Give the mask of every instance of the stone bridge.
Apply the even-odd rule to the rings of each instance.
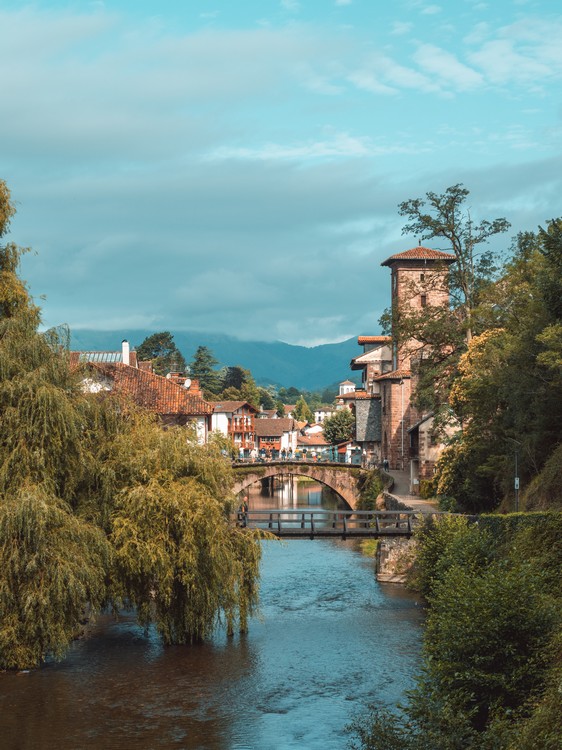
[[[233,467],[236,479],[233,493],[238,494],[257,482],[271,477],[288,478],[292,476],[306,476],[330,488],[342,497],[351,509],[356,510],[359,499],[359,480],[364,471],[360,465],[346,464],[298,461],[285,460],[262,463],[234,463]]]

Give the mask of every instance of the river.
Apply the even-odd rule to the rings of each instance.
[[[75,643],[65,660],[32,672],[0,674],[0,749],[7,750],[153,750],[161,749],[218,750],[343,750],[349,741],[345,726],[370,703],[396,703],[409,686],[419,658],[422,612],[414,597],[398,585],[376,583],[372,559],[362,555],[357,541],[295,540],[288,542],[264,542],[260,617],[252,620],[248,635],[229,638],[220,631],[211,642],[189,647],[162,647],[155,632],[144,633],[129,615],[100,617],[88,637]],[[256,489],[250,496],[250,507],[335,507],[336,499],[310,483],[269,496]]]

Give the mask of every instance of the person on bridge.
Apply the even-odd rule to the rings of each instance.
[[[248,500],[248,496],[244,496],[244,497],[238,511],[238,525],[243,528],[247,527],[249,506]]]

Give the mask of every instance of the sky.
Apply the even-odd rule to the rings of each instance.
[[[556,0],[242,0],[132,0],[3,2],[0,6],[0,178],[6,180],[18,209],[8,240],[34,250],[23,258],[22,274],[42,308],[44,324],[111,330],[134,329],[218,332],[255,340],[277,340],[310,346],[380,332],[378,319],[390,300],[389,270],[379,264],[391,255],[418,245],[417,238],[402,234],[398,203],[461,183],[471,192],[467,202],[473,220],[507,218],[513,226],[493,247],[506,252],[518,231],[534,230],[562,213],[562,5]],[[442,243],[424,243],[447,252]]]

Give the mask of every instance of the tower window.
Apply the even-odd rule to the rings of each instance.
[[[426,294],[422,294],[420,297],[421,305],[422,308],[426,306],[427,304],[427,296]]]
[[[425,273],[420,273],[420,281],[424,281],[425,279]]]

